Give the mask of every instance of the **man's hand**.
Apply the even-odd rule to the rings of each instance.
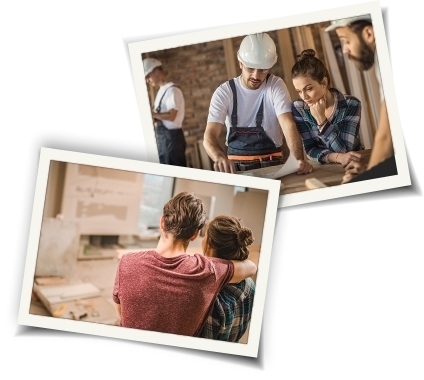
[[[350,182],[353,178],[359,174],[363,173],[367,168],[365,163],[360,161],[351,161],[345,168],[345,174],[342,180],[342,184],[344,184]]]
[[[298,160],[299,166],[297,173],[298,174],[307,174],[312,173],[313,169],[313,167],[310,163],[305,160]]]
[[[214,164],[214,170],[219,172],[234,173],[236,172],[233,162],[232,162],[225,157],[219,157],[215,163]]]
[[[344,168],[346,168],[349,163],[354,162],[360,162],[362,158],[361,154],[357,152],[351,151],[350,152],[338,154],[337,159],[338,162],[341,163]]]

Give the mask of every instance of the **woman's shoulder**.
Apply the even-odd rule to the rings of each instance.
[[[348,94],[341,93],[338,89],[334,88],[332,88],[331,91],[336,94],[337,97],[338,95],[339,100],[344,100],[349,104],[361,104],[361,101],[356,97],[352,95]]]

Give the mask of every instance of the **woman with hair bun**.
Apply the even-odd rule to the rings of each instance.
[[[238,342],[245,333],[250,322],[255,291],[255,285],[252,278],[248,278],[236,284],[227,284],[218,294],[211,311],[204,326],[200,337],[225,341]],[[232,216],[221,215],[214,218],[208,225],[202,241],[202,247],[204,256],[220,258],[228,260],[246,260],[249,254],[248,247],[254,242],[254,238],[251,229],[242,225],[239,219]]]
[[[297,56],[297,61],[291,70],[293,85],[301,98],[292,103],[292,111],[296,124],[301,135],[306,154],[313,160],[322,163],[338,163],[345,167],[352,161],[361,161],[361,155],[358,151],[364,149],[359,137],[359,132],[361,116],[361,101],[353,96],[344,94],[330,86],[330,75],[322,61],[315,57],[315,50],[307,49]]]

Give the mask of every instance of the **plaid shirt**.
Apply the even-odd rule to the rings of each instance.
[[[245,332],[250,322],[255,291],[255,285],[252,279],[249,278],[237,284],[227,284],[218,295],[201,333],[199,337],[224,341],[238,342]]]
[[[361,101],[355,97],[343,94],[336,89],[332,88],[330,90],[335,96],[334,112],[324,126],[320,133],[317,123],[310,111],[309,107],[303,100],[299,99],[292,103],[292,113],[298,129],[303,141],[303,145],[306,153],[312,160],[322,163],[327,163],[327,157],[330,153],[335,152],[345,153],[351,151],[356,151],[364,148],[360,141],[359,134],[361,115]]]

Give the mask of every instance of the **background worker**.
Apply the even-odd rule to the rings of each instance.
[[[362,162],[350,162],[346,168],[346,173],[343,179],[343,183],[351,182],[388,176],[397,174],[397,170],[391,133],[386,104],[384,94],[381,83],[381,79],[376,48],[376,43],[373,25],[370,15],[363,15],[334,21],[326,29],[327,32],[334,30],[341,42],[343,51],[355,64],[358,69],[362,71],[366,71],[373,68],[380,86],[380,111],[377,131],[374,140],[372,151],[368,165],[366,165]]]
[[[260,33],[246,36],[241,43],[237,56],[241,72],[240,76],[224,83],[217,88],[212,97],[204,137],[204,146],[208,155],[214,161],[214,170],[224,172],[235,172],[276,165],[284,163],[282,154],[283,142],[285,136],[289,150],[299,162],[298,174],[304,174],[312,172],[312,166],[305,159],[302,142],[291,112],[291,99],[285,83],[282,79],[268,72],[277,63],[276,45],[267,33]],[[224,126],[227,130],[226,143],[228,148],[225,154],[219,143],[219,138]]]
[[[186,143],[182,128],[185,112],[185,105],[183,93],[173,82],[168,81],[160,61],[154,58],[145,58],[143,62],[146,82],[153,87],[159,87],[154,103],[152,114],[153,118],[159,158],[160,163],[178,166],[187,166],[185,153]]]
[[[191,193],[183,192],[173,197],[164,205],[163,214],[160,220],[161,235],[156,249],[151,251],[128,253],[122,256],[117,269],[113,291],[113,298],[121,326],[130,328],[191,336],[198,336],[218,294],[227,283],[238,283],[256,273],[257,266],[250,260],[233,261],[210,257],[206,257],[202,254],[190,255],[185,252],[190,242],[196,239],[207,219],[202,200]]]

